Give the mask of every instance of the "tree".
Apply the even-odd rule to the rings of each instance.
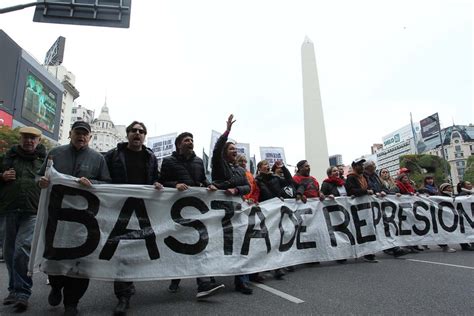
[[[463,180],[468,181],[472,183],[474,182],[474,157],[472,154],[467,160],[466,168],[465,171],[464,175]]]
[[[424,184],[424,178],[427,176],[433,176],[435,183],[438,185],[444,182],[449,182],[449,175],[445,173],[445,170],[451,170],[448,162],[440,157],[433,155],[429,155],[423,154],[421,155],[408,155],[400,156],[400,167],[407,167],[410,171],[410,179],[416,183],[417,188],[422,188]]]

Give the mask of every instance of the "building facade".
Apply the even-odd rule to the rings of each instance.
[[[126,141],[126,127],[123,125],[115,125],[112,121],[109,114],[109,109],[105,103],[101,110],[101,112],[97,118],[93,120],[91,126],[92,132],[92,136],[91,143],[90,147],[100,152],[106,152],[112,148],[116,147],[117,143]]]
[[[61,65],[55,66],[49,66],[45,65],[48,71],[58,79],[62,84],[64,88],[62,101],[61,114],[60,125],[59,130],[58,143],[62,145],[69,143],[69,132],[71,124],[72,111],[74,104],[74,100],[78,98],[80,94],[75,85],[75,76],[72,72],[68,71],[65,67]]]
[[[343,164],[342,159],[342,155],[338,154],[334,155],[329,156],[329,165],[332,166],[338,166]]]
[[[94,119],[95,113],[94,111],[86,108],[79,104],[80,105],[75,106],[74,105],[72,109],[71,122],[71,126],[77,121],[84,121],[91,124]]]
[[[468,158],[472,155],[474,155],[474,126],[454,125],[441,130],[441,138],[443,142],[445,157],[450,166],[450,171],[453,184],[456,184],[463,180]],[[441,142],[438,134],[436,136],[424,141],[427,148],[425,153],[438,156],[443,157]]]
[[[383,148],[376,151],[377,163],[378,169],[387,168],[389,171],[392,177],[397,175],[400,168],[400,156],[412,154],[416,154],[416,149],[414,132],[412,126],[409,124],[383,137]],[[419,124],[415,125],[415,130],[419,131]]]

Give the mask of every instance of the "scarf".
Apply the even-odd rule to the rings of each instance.
[[[340,186],[344,186],[345,183],[344,180],[338,177],[332,177],[332,176],[327,178],[322,182],[326,182],[329,183],[334,184],[339,187]]]

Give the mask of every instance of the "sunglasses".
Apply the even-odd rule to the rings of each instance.
[[[138,132],[140,134],[145,134],[145,131],[146,130],[137,128],[133,128],[129,131],[132,133],[136,133]]]

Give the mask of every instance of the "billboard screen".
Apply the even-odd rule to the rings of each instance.
[[[34,124],[51,133],[55,132],[54,131],[58,106],[57,94],[42,81],[32,73],[30,71],[27,75],[23,98],[22,111],[22,117]]]
[[[440,129],[438,113],[436,113],[420,121],[421,130],[422,138],[425,139],[437,134]]]

